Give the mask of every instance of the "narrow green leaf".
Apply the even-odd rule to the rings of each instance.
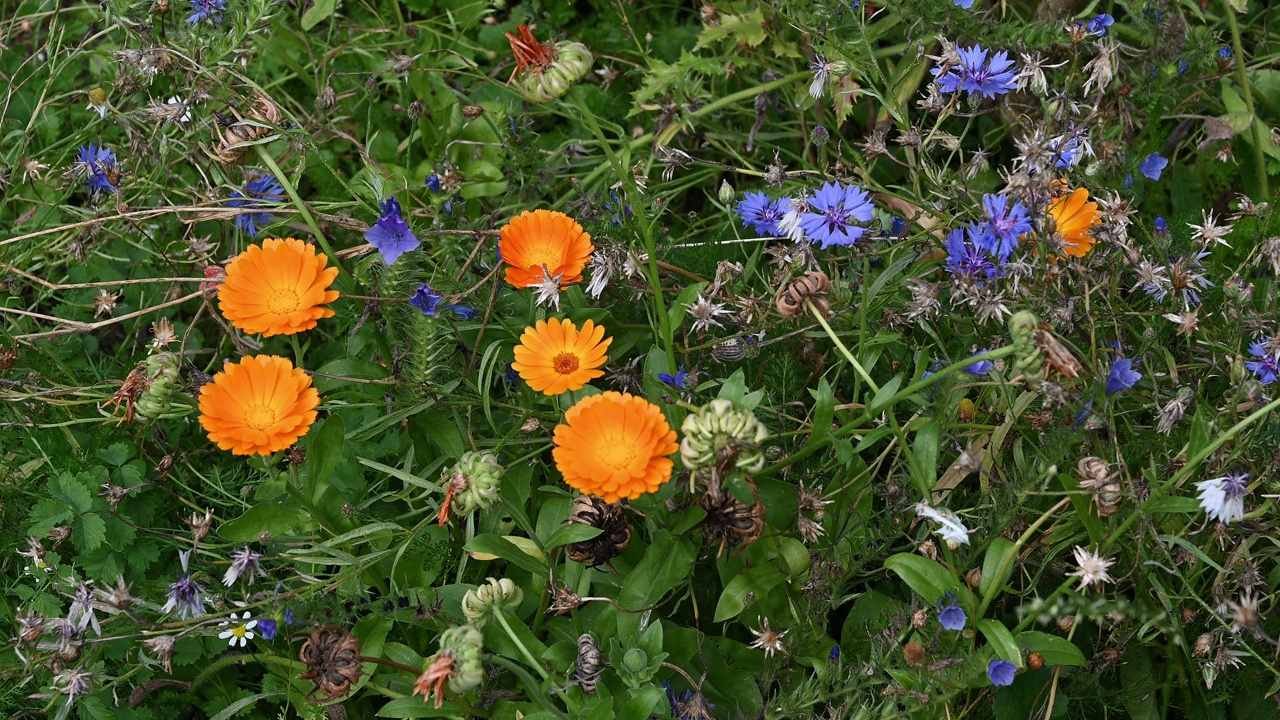
[[[809,391],[816,401],[814,407],[812,424],[806,448],[814,446],[820,443],[830,434],[832,421],[834,417],[835,398],[833,390],[825,377],[820,379],[818,389]]]
[[[340,415],[333,414],[329,416],[314,434],[309,445],[306,466],[306,486],[305,494],[313,502],[318,500],[336,467],[345,443],[344,438],[344,424]]]
[[[992,541],[987,550],[982,569],[979,589],[985,604],[989,606],[993,599],[992,595],[1000,592],[1012,571],[1017,548],[1013,542],[1001,537],[997,537]]]
[[[317,25],[331,16],[334,12],[337,4],[337,0],[316,0],[315,4],[304,13],[300,24],[303,31],[310,31]]]
[[[483,534],[475,537],[466,543],[465,547],[466,551],[485,553],[496,556],[526,570],[540,576],[545,575],[546,571],[545,564],[522,550],[513,543],[499,535],[491,534]]]
[[[599,528],[575,523],[559,527],[544,544],[547,550],[564,545],[585,541],[597,537],[603,531]]]

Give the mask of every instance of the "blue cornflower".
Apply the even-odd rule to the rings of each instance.
[[[1005,194],[994,195],[988,194],[983,197],[984,221],[983,229],[987,231],[983,236],[989,242],[994,241],[994,247],[985,247],[1003,261],[1007,260],[1017,246],[1019,237],[1033,229],[1029,213],[1020,202],[1016,202],[1010,208]],[[975,238],[975,242],[981,244],[981,240]]]
[[[435,317],[437,313],[437,307],[443,296],[439,294],[434,293],[429,286],[425,284],[421,284],[409,298],[409,303],[421,311],[424,316],[429,317]]]
[[[1280,377],[1280,348],[1273,347],[1274,343],[1265,339],[1251,342],[1248,353],[1258,360],[1245,362],[1246,368],[1256,374],[1261,384],[1266,385],[1277,381]]]
[[[1233,49],[1229,46],[1224,46],[1219,49],[1217,53],[1220,59],[1226,60],[1232,58],[1233,54]]]
[[[273,640],[277,633],[278,629],[277,621],[273,619],[260,619],[257,624],[257,628],[263,640]]]
[[[424,183],[432,193],[439,193],[441,190],[441,180],[438,174],[432,173],[426,177]]]
[[[109,192],[114,192],[118,190],[119,175],[119,166],[112,150],[90,143],[87,147],[81,146],[76,160],[87,168],[87,182],[91,189]]]
[[[840,649],[838,645],[834,645],[831,649],[829,653],[829,662],[835,662],[840,659],[841,653]]]
[[[897,216],[893,216],[891,223],[891,235],[895,237],[900,237],[906,228],[906,222],[904,218]]]
[[[737,205],[737,211],[742,218],[744,227],[751,225],[758,234],[777,237],[782,235],[778,228],[778,223],[786,213],[789,207],[789,198],[772,199],[763,192],[746,192],[744,199]]]
[[[187,23],[193,25],[203,20],[208,19],[215,24],[221,23],[223,13],[226,8],[226,0],[190,0],[193,13],[186,20]]]
[[[866,233],[866,229],[858,226],[854,222],[869,222],[874,216],[874,209],[867,192],[855,185],[846,186],[833,182],[827,182],[808,201],[809,211],[800,214],[799,226],[811,241],[819,241],[824,249],[832,245],[852,245]]]
[[[1086,31],[1090,34],[1099,37],[1105,37],[1108,33],[1108,28],[1116,22],[1111,15],[1104,13],[1096,16],[1085,23]]]
[[[658,373],[658,377],[659,381],[679,389],[687,389],[686,384],[688,376],[682,364],[675,375],[664,373]]]
[[[1155,233],[1160,236],[1164,236],[1167,235],[1167,222],[1162,216],[1158,216],[1154,222]]]
[[[1160,179],[1162,171],[1168,166],[1170,160],[1164,159],[1157,151],[1146,157],[1139,166],[1139,170],[1146,178],[1156,181]]]
[[[1075,166],[1087,155],[1092,155],[1092,150],[1087,140],[1083,135],[1073,132],[1067,135],[1058,136],[1049,140],[1049,148],[1053,155],[1055,168],[1061,169]]]
[[[982,376],[987,375],[994,367],[994,362],[989,360],[979,360],[965,367],[965,372],[975,375]],[[981,353],[987,352],[986,348],[979,351]]]
[[[1186,73],[1189,68],[1189,65],[1186,60],[1180,59],[1177,64],[1177,74],[1180,76]]]
[[[955,276],[975,279],[982,276],[991,277],[998,274],[998,266],[994,257],[985,249],[973,241],[973,236],[981,234],[976,225],[971,224],[966,228],[956,228],[947,235],[946,248],[948,255],[946,264]]]
[[[1134,360],[1122,357],[1114,362],[1109,372],[1106,384],[1106,394],[1111,395],[1134,386],[1143,376],[1133,368]]]
[[[1013,684],[1016,670],[1016,666],[1013,663],[1003,660],[996,659],[989,662],[988,667],[988,676],[993,685],[998,686],[1009,686]]]
[[[463,305],[454,304],[452,305],[446,305],[445,309],[452,311],[462,319],[465,320],[472,320],[479,316],[479,312],[477,309]]]
[[[251,208],[260,207],[266,204],[277,204],[282,202],[285,194],[283,188],[273,175],[263,175],[248,183],[243,194],[238,191],[232,191],[227,206],[235,208],[244,207]],[[236,227],[251,236],[256,236],[262,228],[270,224],[274,216],[269,213],[245,213],[237,216],[235,220]]]
[[[387,265],[391,265],[404,253],[417,249],[420,243],[402,217],[400,205],[395,198],[391,197],[381,203],[382,213],[375,225],[369,228],[364,234],[365,239],[379,251]]]
[[[967,10],[972,8],[974,0],[953,0],[953,4],[958,7],[960,7]]]
[[[939,622],[943,628],[951,631],[958,632],[963,630],[967,622],[967,616],[963,609],[956,604],[953,597],[952,602],[943,608],[941,599],[938,603],[938,616]]]
[[[990,99],[1016,89],[1016,74],[1015,63],[1008,59],[1007,52],[1001,51],[988,58],[988,50],[977,45],[967,48],[957,48],[961,63],[942,72],[942,68],[934,68],[932,72],[942,92],[953,93],[962,90],[971,95],[981,95]]]

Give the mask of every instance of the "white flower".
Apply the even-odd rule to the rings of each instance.
[[[558,311],[561,291],[561,283],[563,279],[563,273],[558,273],[552,276],[547,266],[542,265],[542,278],[535,287],[536,296],[535,301],[537,305],[546,305]]]
[[[86,109],[99,113],[100,117],[105,119],[109,111],[109,107],[106,103],[100,104],[95,104],[91,99]]]
[[[1202,245],[1206,247],[1212,243],[1218,243],[1230,247],[1224,238],[1232,231],[1233,226],[1225,224],[1221,225],[1216,224],[1213,212],[1202,210],[1203,224],[1199,226],[1188,223],[1188,227],[1195,231],[1192,235],[1192,239],[1200,241]]]
[[[764,618],[761,622],[762,630],[750,630],[758,638],[749,645],[752,647],[764,650],[766,657],[770,657],[777,652],[786,652],[781,640],[790,630],[777,631],[770,628],[768,619]]]
[[[721,315],[729,314],[728,310],[721,304],[711,302],[699,294],[694,303],[687,307],[686,312],[695,319],[691,330],[695,332],[707,330],[713,325],[719,327],[724,327],[716,318]]]
[[[777,225],[779,233],[796,243],[803,243],[806,238],[804,230],[800,226],[801,214],[807,210],[807,202],[802,198],[791,198],[790,203],[790,208],[784,215]]]
[[[937,522],[941,525],[935,532],[947,541],[967,545],[969,541],[969,531],[952,512],[946,509],[936,509],[923,503],[918,503],[915,507],[916,514]]]
[[[1099,585],[1113,581],[1108,574],[1107,569],[1114,564],[1114,560],[1104,559],[1099,555],[1080,546],[1076,546],[1073,551],[1078,568],[1076,572],[1068,573],[1068,576],[1081,577],[1081,588],[1086,589],[1093,584]]]
[[[254,639],[255,635],[252,631],[257,625],[258,620],[250,620],[250,612],[246,610],[242,617],[237,617],[236,613],[231,613],[230,620],[220,623],[220,627],[230,626],[234,620],[242,620],[247,622],[233,626],[217,635],[219,639],[229,640],[229,647],[235,647],[239,642],[239,647],[245,647],[248,640]]]
[[[1247,483],[1250,473],[1229,473],[1221,477],[1195,483],[1199,491],[1198,499],[1208,518],[1229,525],[1232,521],[1242,519],[1245,515],[1243,498],[1247,491]]]

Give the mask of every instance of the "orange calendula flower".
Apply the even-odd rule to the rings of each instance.
[[[1091,249],[1095,241],[1089,229],[1098,222],[1100,216],[1097,203],[1088,202],[1089,192],[1084,188],[1077,188],[1054,203],[1048,210],[1050,216],[1054,219],[1057,232],[1064,240],[1064,251],[1067,256],[1084,257]]]
[[[611,391],[583,398],[565,413],[565,422],[555,427],[553,457],[567,484],[583,493],[601,497],[607,502],[615,502],[622,498],[632,499],[657,490],[672,477],[673,463],[669,456],[678,451],[676,436],[659,407],[640,397]]]
[[[339,292],[327,289],[338,275],[338,268],[326,268],[327,256],[317,253],[314,247],[297,239],[266,239],[261,246],[251,246],[229,263],[225,270],[225,279],[218,289],[219,308],[224,316],[236,327],[248,333],[260,333],[265,337],[284,334],[289,335],[314,328],[320,318],[334,317],[334,311],[322,306],[339,298]]]
[[[522,335],[520,344],[514,349],[515,361],[511,366],[535,391],[554,396],[570,390],[580,390],[590,381],[605,374],[599,368],[609,360],[605,354],[613,338],[603,338],[604,328],[587,319],[580,332],[572,321],[551,318],[526,329]]]
[[[540,209],[532,212],[527,211],[516,217],[500,229],[499,249],[502,259],[508,266],[505,272],[505,281],[517,288],[538,286],[546,276],[553,279],[559,276],[562,289],[582,280],[582,273],[594,249],[590,237],[576,221],[562,213]]]
[[[209,439],[223,449],[238,455],[269,455],[290,446],[305,434],[316,418],[320,398],[308,375],[285,358],[271,355],[244,357],[239,363],[228,362],[199,393],[200,423],[208,433]]]

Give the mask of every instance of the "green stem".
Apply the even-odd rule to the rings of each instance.
[[[549,675],[541,663],[537,662],[529,650],[515,634],[506,620],[504,614],[500,609],[492,613],[509,637],[520,651],[530,666],[537,670],[544,680],[548,679]]]
[[[880,388],[838,337],[816,306],[810,301],[806,300],[807,307],[846,359],[850,363],[871,389],[874,395],[879,393]]]
[[[1064,498],[1044,513],[1033,523],[1027,528],[1015,542],[1011,552],[1006,553],[994,577],[1001,578],[999,586],[991,586],[988,592],[983,598],[976,613],[976,618],[981,619],[992,600],[1001,594],[1007,582],[1006,572],[1017,557],[1021,549],[1042,524],[1061,508],[1070,502],[1070,498]]]
[[[265,145],[254,145],[254,149],[263,163],[269,168],[286,192],[304,220],[315,236],[316,240],[334,265],[340,269],[339,277],[341,283],[349,277],[327,240],[309,209],[299,195],[289,178],[281,169],[266,149]]]
[[[1269,191],[1261,123],[1256,116],[1255,107],[1250,84],[1246,72],[1244,51],[1239,27],[1230,0],[1224,0],[1223,4],[1231,31],[1238,81],[1241,87],[1246,106],[1250,119],[1260,192],[1263,199],[1269,199]]]
[[[560,718],[567,720],[568,716],[558,708],[551,704],[542,688],[536,681],[524,668],[504,657],[497,655],[487,655],[485,659],[490,662],[503,667],[511,672],[525,685],[528,696],[545,710]]]

